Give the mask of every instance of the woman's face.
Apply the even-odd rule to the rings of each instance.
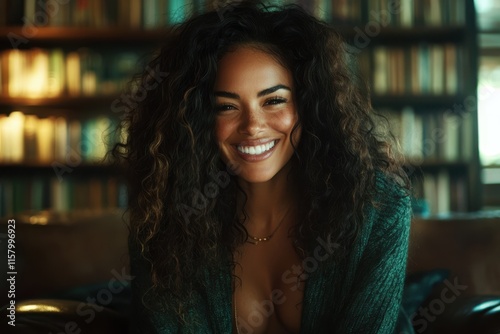
[[[220,61],[214,91],[216,99],[217,112],[215,133],[223,160],[237,173],[238,177],[252,183],[265,182],[273,178],[288,162],[293,154],[294,150],[290,141],[293,128],[298,119],[295,102],[292,73],[268,54],[248,46],[242,46],[233,51],[226,54]],[[300,132],[298,127],[294,134],[294,145],[299,140]]]

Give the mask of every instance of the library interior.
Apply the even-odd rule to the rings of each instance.
[[[84,333],[123,333],[129,304],[129,264],[127,252],[127,183],[122,169],[114,164],[108,152],[125,134],[114,131],[127,111],[143,99],[144,89],[129,90],[133,76],[144,69],[154,51],[171,32],[172,27],[194,14],[223,7],[227,0],[0,0],[0,214],[1,282],[14,276],[18,327],[11,333],[38,333],[37,328],[67,333],[67,319],[72,319]],[[269,4],[297,4],[338,31],[345,41],[354,61],[350,65],[368,83],[373,111],[384,116],[404,159],[404,166],[412,185],[412,213],[405,293],[419,295],[412,301],[418,305],[429,305],[431,316],[425,317],[416,309],[409,313],[414,333],[500,333],[500,129],[500,0],[267,0]],[[81,314],[81,306],[90,296],[103,309],[89,325]],[[442,301],[435,296],[451,281],[467,288],[457,291],[457,302]],[[106,287],[111,279],[123,283],[121,291],[109,293]],[[5,312],[11,297],[2,291],[0,305]],[[67,313],[65,322],[52,314]],[[16,255],[9,257],[10,244]],[[8,318],[2,315],[2,329]]]

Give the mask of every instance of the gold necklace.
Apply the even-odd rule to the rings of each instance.
[[[282,224],[288,214],[291,209],[290,207],[287,212],[286,212],[281,220],[278,225],[270,235],[263,237],[258,237],[248,234],[249,239],[247,239],[247,242],[257,245],[259,242],[263,242],[268,241],[272,238]]]
[[[274,235],[281,225],[284,219],[283,218],[273,232],[269,235],[265,237],[258,237],[248,234],[248,237],[251,239],[247,239],[248,242],[253,244],[256,245],[260,242],[269,241]]]

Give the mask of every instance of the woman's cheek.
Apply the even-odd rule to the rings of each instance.
[[[216,138],[219,144],[224,140],[225,134],[227,131],[227,123],[224,119],[220,118],[219,117],[216,121],[215,128],[215,132]]]

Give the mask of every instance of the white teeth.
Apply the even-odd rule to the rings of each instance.
[[[258,155],[271,149],[275,145],[275,141],[271,141],[271,142],[261,145],[255,146],[238,146],[237,149],[241,152],[247,154],[254,155]]]

